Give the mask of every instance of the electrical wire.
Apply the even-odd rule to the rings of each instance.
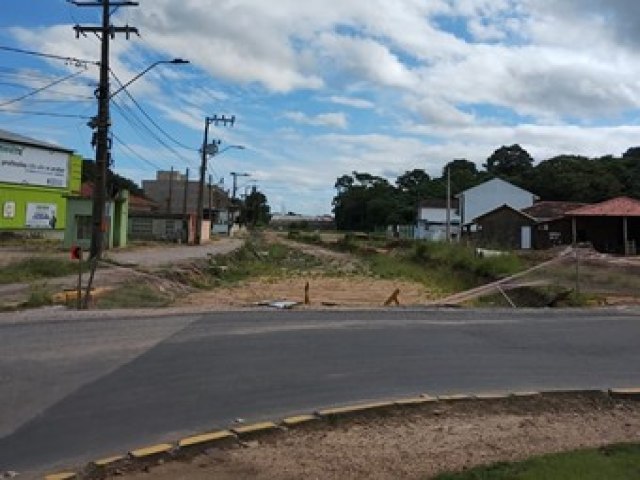
[[[64,114],[53,112],[32,111],[28,110],[19,110],[0,108],[0,112],[3,114],[29,115],[40,116],[47,116],[63,118],[73,118],[90,119],[90,116],[86,116],[74,114]]]
[[[124,92],[128,97],[145,117],[157,129],[167,138],[175,144],[187,150],[194,151],[200,151],[197,149],[189,146],[179,141],[172,136],[161,127],[153,119],[142,107],[136,100],[123,84],[120,80],[112,70],[110,70],[111,75],[114,77]]]
[[[50,93],[72,97],[89,100],[94,100],[94,98],[89,96],[69,93],[58,90],[54,90],[48,89],[48,93]],[[33,87],[31,87],[21,84],[9,82],[0,81],[0,85],[3,85],[18,88],[29,89]]]
[[[29,55],[36,56],[53,59],[62,60],[67,62],[76,66],[96,65],[100,66],[100,62],[83,59],[79,59],[74,57],[63,56],[41,52],[34,51],[21,49],[13,47],[0,46],[0,50]]]
[[[123,141],[115,134],[112,131],[111,135],[116,141],[119,145],[127,150],[135,157],[154,168],[156,170],[163,170],[160,166],[149,160],[145,158],[134,149]]]
[[[56,80],[42,87],[36,89],[28,93],[21,96],[5,102],[0,103],[0,108],[11,104],[16,103],[24,99],[37,94],[47,89],[77,76],[84,72],[80,71],[69,75]]]
[[[128,105],[119,103],[112,98],[112,102],[116,108],[127,122],[139,131],[139,127],[143,128],[152,138],[184,162],[194,165],[193,161],[185,157],[162,139],[141,120],[136,115]],[[133,121],[129,115],[137,122],[137,128]],[[128,115],[124,110],[129,111]]]

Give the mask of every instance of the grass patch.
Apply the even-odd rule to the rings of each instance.
[[[322,265],[320,260],[312,256],[281,244],[268,244],[259,236],[254,236],[246,242],[242,248],[228,255],[212,257],[208,270],[213,279],[212,286],[216,286],[236,283],[251,277],[282,277],[305,273]]]
[[[45,285],[31,285],[29,296],[25,302],[20,305],[21,308],[37,308],[52,305],[53,303],[51,292],[47,288]]]
[[[481,467],[460,473],[438,475],[434,480],[586,480],[634,480],[640,478],[640,444],[620,444],[607,447],[557,454],[547,455],[516,463],[500,463],[485,467]]]
[[[172,297],[169,293],[162,292],[150,285],[133,282],[129,282],[95,299],[95,307],[106,309],[123,308],[154,308],[165,307],[169,305],[174,301]]]
[[[0,284],[5,284],[23,282],[27,282],[42,279],[59,277],[78,273],[78,263],[67,259],[43,257],[25,259],[5,266],[0,268]],[[83,263],[83,272],[88,270],[86,263]]]

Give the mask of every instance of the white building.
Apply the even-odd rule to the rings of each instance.
[[[445,199],[429,199],[421,202],[418,208],[418,212],[417,223],[415,233],[415,238],[436,241],[442,241],[446,240],[447,223],[447,207]],[[460,217],[457,212],[458,208],[458,199],[452,199],[451,204],[451,208],[449,214],[450,234],[452,238],[456,238],[459,234],[460,224]]]
[[[466,190],[455,196],[459,201],[459,214],[462,227],[468,227],[473,231],[472,223],[474,219],[501,206],[506,205],[516,210],[520,210],[532,206],[538,197],[532,193],[503,180],[498,178],[495,178]]]

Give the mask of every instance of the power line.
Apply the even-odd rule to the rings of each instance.
[[[168,144],[161,138],[142,121],[129,106],[123,103],[122,104],[112,100],[114,105],[118,111],[127,122],[137,130],[140,132],[140,127],[157,142],[184,162],[189,163],[193,165],[193,161],[183,156],[170,145]]]
[[[116,135],[112,133],[113,138],[115,139],[117,143],[126,149],[134,156],[145,163],[151,166],[156,170],[162,170],[162,168],[153,162],[145,158],[131,147],[124,142]]]
[[[74,114],[64,114],[53,112],[32,111],[28,110],[16,110],[10,109],[0,108],[0,112],[4,114],[30,115],[39,116],[47,116],[63,118],[74,118],[89,119],[93,117]]]
[[[76,98],[89,100],[93,100],[93,97],[88,96],[84,95],[69,93],[58,90],[54,90],[48,89],[48,93],[52,94],[63,95],[70,97],[74,97]],[[27,89],[31,89],[32,87],[17,83],[0,81],[0,85],[10,86],[11,87]]]
[[[69,64],[72,64],[76,66],[96,65],[100,66],[100,62],[83,59],[79,59],[74,57],[67,56],[63,56],[41,52],[34,51],[21,49],[13,47],[0,46],[0,50],[29,55],[59,60],[63,60]]]
[[[1,103],[0,102],[0,107],[1,107],[18,102],[28,97],[32,96],[58,84],[75,77],[84,72],[80,71],[61,78],[42,87],[36,89],[28,93],[14,99]]]
[[[147,113],[131,94],[112,70],[111,69],[111,74],[117,81],[124,92],[128,97],[146,118],[166,137],[175,144],[187,150],[193,151],[197,151],[199,150],[184,144],[176,139],[167,132],[159,125],[155,122],[151,116]]]

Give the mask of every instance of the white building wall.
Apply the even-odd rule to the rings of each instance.
[[[459,195],[461,219],[463,225],[471,223],[475,218],[483,214],[491,211],[505,204],[515,209],[520,210],[527,207],[532,206],[536,198],[534,194],[509,183],[503,180],[496,178],[465,191]]]

